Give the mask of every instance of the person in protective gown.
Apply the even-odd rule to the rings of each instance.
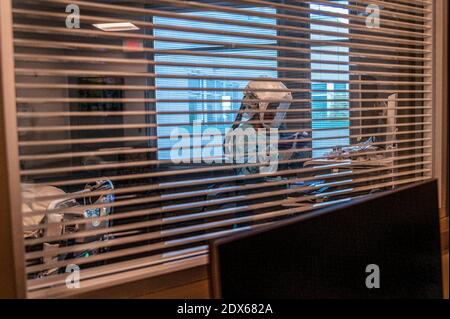
[[[227,162],[236,164],[236,174],[251,175],[261,173],[276,179],[276,172],[280,167],[279,163],[288,160],[305,145],[300,141],[309,136],[306,132],[297,132],[293,134],[286,134],[286,126],[284,122],[286,112],[292,104],[293,97],[289,89],[280,81],[261,80],[249,82],[245,88],[242,103],[233,125],[225,137],[224,151]]]

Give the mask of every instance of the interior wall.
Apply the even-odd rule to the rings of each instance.
[[[448,183],[449,177],[448,164],[449,158],[448,154],[449,150],[448,133],[449,133],[448,126],[448,110],[449,106],[448,101],[448,14],[448,8],[449,2],[446,0],[436,0],[435,5],[435,61],[435,102],[436,112],[435,119],[436,123],[435,142],[435,155],[436,165],[435,176],[440,179],[440,203],[448,222],[448,204],[449,198]]]
[[[11,149],[17,144],[16,128],[15,105],[14,72],[12,41],[12,22],[10,1],[4,0],[0,2],[0,119],[0,225],[0,298],[22,298],[26,297],[25,288],[23,241],[21,235],[21,225],[22,219],[20,207],[20,194],[17,155],[17,150]]]

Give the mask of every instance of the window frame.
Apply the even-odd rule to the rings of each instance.
[[[5,105],[15,105],[15,95],[12,86],[14,79],[12,48],[12,26],[10,1],[0,1],[0,32],[3,40],[0,45],[1,69],[2,82],[0,81],[1,96],[2,100],[0,104],[0,108],[4,115],[1,125],[5,127],[6,140],[11,144],[17,143],[16,129],[14,131],[15,113],[10,110],[14,108],[6,108]],[[6,223],[5,228],[9,230],[9,234],[14,233],[13,238],[13,242],[7,241],[1,241],[2,248],[7,248],[7,252],[11,252],[11,245],[14,252],[8,256],[14,256],[13,275],[11,277],[15,283],[15,292],[11,296],[19,297],[26,296],[25,286],[21,279],[23,278],[24,270],[20,263],[23,258],[20,232],[14,230],[21,229],[21,222],[18,223],[13,221],[11,225]],[[20,181],[14,177],[14,172],[18,176],[19,169],[9,160],[18,158],[14,153],[15,147],[8,148],[8,154],[2,154],[2,163],[8,163],[8,170],[7,183],[3,185],[7,194],[9,194],[10,201],[14,204],[9,212],[13,219],[19,219],[13,216],[20,216]],[[445,51],[442,45],[444,41],[443,37],[435,37],[439,44],[433,54],[439,56],[433,59],[433,68],[438,75],[433,78],[434,84],[436,86],[437,77],[448,77],[446,68],[438,67],[447,62]],[[440,146],[448,146],[446,139],[435,139],[435,143],[440,144],[435,147],[435,153],[436,161],[433,162],[435,176],[440,176],[445,169],[442,168],[445,162],[440,158],[445,154],[439,154]],[[444,86],[440,84],[433,91],[437,101],[448,101],[447,94]],[[445,10],[434,10],[434,23],[442,23],[448,19]],[[448,123],[443,122],[444,118],[436,119],[436,115],[434,120],[438,129],[434,131],[438,134],[445,130],[448,130]],[[449,105],[445,103],[439,104],[436,103],[434,111],[445,112],[445,106]],[[92,287],[88,290],[94,294],[99,291],[99,287]],[[136,280],[140,282],[144,282],[144,278],[157,278],[150,275]],[[1,249],[2,253],[0,257],[4,260],[9,257],[2,254],[5,249]],[[448,193],[445,186],[441,185],[441,192]],[[173,272],[173,274],[178,274],[183,277],[182,270],[177,270],[180,272]],[[111,286],[118,285],[114,281],[106,285]],[[78,291],[74,291],[74,295],[80,295]],[[442,0],[437,0],[442,6]],[[435,8],[439,5],[433,4]]]
[[[191,163],[179,164],[170,163],[166,164],[160,164],[158,168],[165,169],[183,169],[187,167],[191,168],[196,167],[202,168],[200,167],[222,166],[222,163]],[[217,46],[213,47],[205,46],[188,49],[191,51],[201,51],[216,52],[232,50],[234,52],[245,51],[246,49],[235,48],[231,49],[224,46]],[[150,147],[158,147],[158,142],[159,140],[157,132],[158,128],[152,128],[147,130],[150,137],[155,137],[154,144],[150,144]],[[249,5],[233,5],[229,3],[225,5],[223,2],[211,0],[205,2],[209,3],[229,6],[235,8],[255,8]],[[177,8],[170,7],[170,11],[181,13],[192,13],[199,12],[199,9]],[[155,65],[148,65],[148,72],[152,73],[156,73],[156,69]],[[151,82],[147,85],[156,86],[157,77],[155,77],[147,80]],[[154,106],[148,106],[149,110],[156,111],[157,107],[157,103],[150,103]],[[164,9],[168,7],[153,6],[149,5],[145,7],[156,9]],[[156,161],[159,158],[159,151],[154,154]],[[151,47],[154,48],[156,41],[151,41]],[[154,16],[148,18],[150,22],[154,22]],[[156,62],[156,54],[152,54],[152,59]],[[158,124],[157,116],[154,116],[154,123]],[[281,71],[276,71],[278,77],[282,76]],[[280,9],[274,8],[274,14],[278,13]],[[155,90],[152,98],[156,98],[157,90]],[[154,29],[151,29],[151,35],[154,35]],[[279,40],[276,40],[276,45],[279,45]],[[279,62],[277,60],[277,67],[279,67]],[[277,19],[274,23],[278,24]],[[171,50],[175,51],[178,49],[173,49]],[[164,49],[167,51],[172,51],[170,50]],[[277,30],[277,36],[279,35]],[[265,44],[259,44],[263,46]]]

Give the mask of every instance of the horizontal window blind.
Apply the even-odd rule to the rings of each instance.
[[[13,2],[17,113],[22,190],[23,228],[29,296],[36,297],[62,295],[77,291],[66,286],[67,272],[74,267],[81,270],[81,289],[93,289],[131,278],[170,271],[206,262],[208,240],[254,228],[318,208],[426,179],[431,176],[432,152],[432,1],[299,1],[291,0],[181,1],[175,0],[133,1],[22,0]],[[106,30],[98,24],[128,23],[132,30]],[[237,132],[247,132],[242,140],[232,135]],[[79,11],[79,26],[76,18],[74,8]]]

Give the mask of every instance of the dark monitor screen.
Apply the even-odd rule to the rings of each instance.
[[[321,209],[267,227],[212,241],[210,247],[211,290],[214,298],[306,298],[442,298],[442,284],[439,215],[436,180],[432,180],[396,190],[368,196],[363,199],[353,200],[349,203]]]

